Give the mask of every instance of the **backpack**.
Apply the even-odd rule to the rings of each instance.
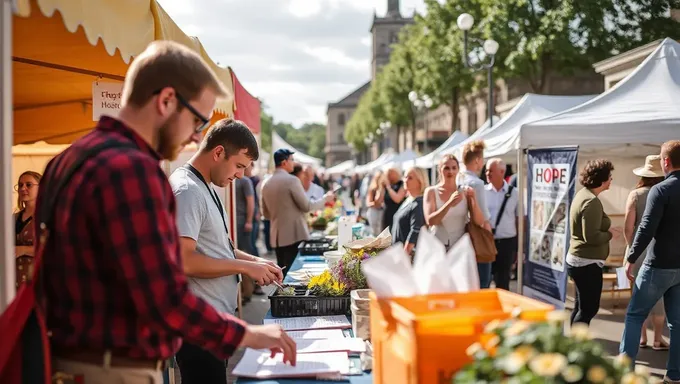
[[[133,148],[133,144],[111,141],[106,141],[80,152],[72,164],[59,175],[53,175],[39,187],[51,194],[36,214],[37,235],[36,240],[33,279],[21,285],[14,299],[0,317],[0,383],[7,384],[49,384],[53,381],[51,364],[50,345],[45,315],[45,300],[42,294],[42,273],[41,266],[52,223],[52,217],[60,194],[73,175],[87,159],[108,148],[121,147]],[[59,170],[63,156],[55,166],[55,170]]]

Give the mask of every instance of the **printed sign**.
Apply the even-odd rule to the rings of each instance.
[[[567,282],[566,259],[569,244],[569,210],[575,189],[576,169],[578,148],[557,148],[528,150],[528,221],[525,240],[526,248],[523,287],[524,295],[538,299],[561,308],[565,306]]]
[[[120,107],[123,83],[114,83],[97,81],[93,82],[92,99],[93,121],[98,121],[102,115],[117,117]]]

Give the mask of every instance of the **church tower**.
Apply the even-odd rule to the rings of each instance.
[[[413,22],[413,17],[403,17],[400,10],[400,0],[387,0],[387,11],[385,17],[379,17],[374,13],[373,23],[370,31],[372,35],[372,67],[371,78],[375,78],[378,72],[384,65],[388,63],[391,51],[391,45],[397,42],[399,33],[404,26]]]

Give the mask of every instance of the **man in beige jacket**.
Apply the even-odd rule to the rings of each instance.
[[[333,201],[335,197],[333,193],[329,192],[324,195],[322,199],[314,200],[307,197],[301,182],[298,178],[290,174],[294,169],[293,152],[286,149],[279,149],[274,154],[274,160],[276,168],[274,174],[262,185],[261,206],[264,216],[271,220],[270,237],[271,244],[275,251],[278,265],[284,269],[284,274],[288,272],[298,252],[298,247],[301,242],[310,238],[305,214],[311,211],[323,209],[325,203]]]

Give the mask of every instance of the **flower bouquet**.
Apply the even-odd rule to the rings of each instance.
[[[377,255],[377,251],[373,250],[370,251],[362,249],[356,250],[348,249],[335,266],[331,270],[332,275],[347,288],[347,295],[352,290],[369,288],[368,287],[366,279],[361,269],[361,265],[363,261]]]
[[[531,323],[516,319],[501,322],[496,320],[487,325],[485,332],[488,336],[484,343],[475,343],[468,348],[467,353],[473,358],[473,362],[461,369],[454,378],[454,383],[580,383],[653,383],[646,368],[639,366],[632,372],[630,359],[623,355],[612,359],[607,356],[602,346],[597,342],[592,340],[588,327],[584,324],[574,324],[568,336],[564,334],[564,322],[568,316],[563,312],[555,312],[549,315],[549,321]]]

